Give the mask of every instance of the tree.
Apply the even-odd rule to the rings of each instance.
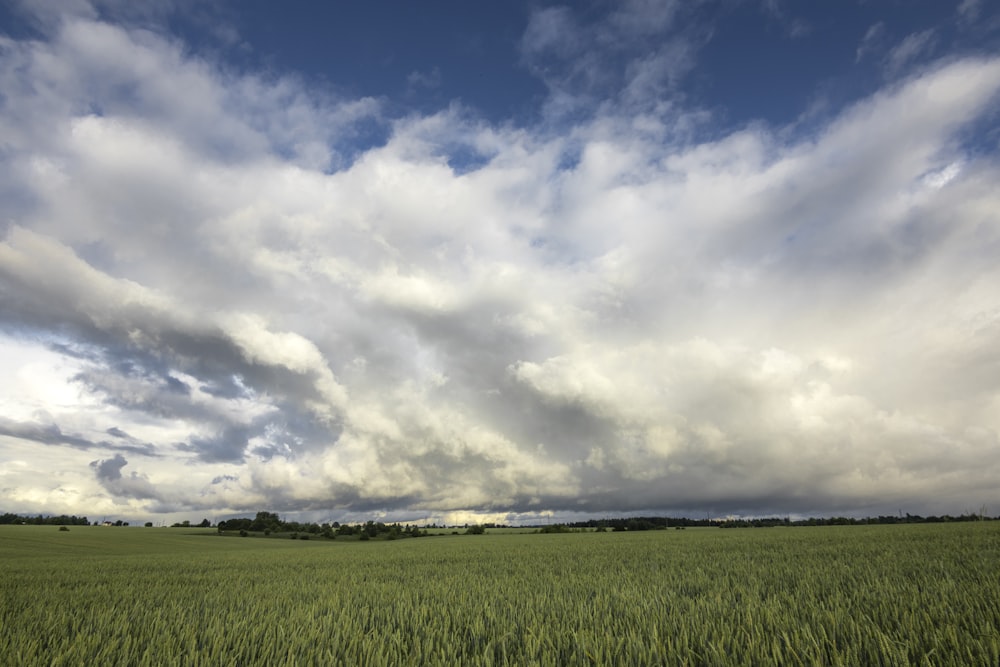
[[[281,522],[278,514],[264,511],[257,513],[255,518],[251,523],[249,529],[255,531],[263,531],[268,529],[273,531],[277,531],[281,529]]]

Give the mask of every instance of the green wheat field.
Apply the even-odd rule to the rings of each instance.
[[[987,665],[1000,666],[1000,521],[975,523],[602,533],[446,535],[391,541],[302,540],[219,536],[215,530],[104,527],[0,526],[0,665]]]

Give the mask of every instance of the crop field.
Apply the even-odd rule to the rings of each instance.
[[[80,527],[63,532],[52,526],[0,526],[0,664],[5,665],[759,665],[1000,665],[1000,521],[979,523],[602,533],[447,535],[391,541],[302,540],[217,536],[214,530]]]

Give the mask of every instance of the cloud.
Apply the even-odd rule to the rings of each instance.
[[[417,517],[522,516],[630,511],[859,512],[882,508],[960,512],[994,498],[1000,449],[995,359],[999,358],[996,163],[963,143],[1000,92],[1000,61],[969,57],[912,69],[931,51],[931,36],[897,50],[899,80],[850,106],[809,134],[752,124],[705,139],[689,129],[700,111],[686,106],[679,88],[709,30],[677,3],[626,3],[597,21],[560,6],[536,10],[521,43],[524,62],[550,86],[549,113],[537,126],[490,125],[458,105],[385,121],[389,136],[382,146],[351,145],[354,124],[379,113],[378,103],[317,94],[292,77],[239,74],[193,55],[168,35],[66,14],[44,40],[3,42],[0,75],[5,91],[0,160],[19,194],[7,195],[0,245],[0,362],[12,380],[0,390],[0,454],[10,501],[29,511],[164,513],[274,511],[343,517],[385,512]]]
[[[890,50],[885,60],[885,68],[890,75],[899,72],[907,65],[923,56],[929,55],[934,49],[936,38],[934,28],[908,35],[896,46]]]
[[[98,481],[107,491],[115,496],[121,496],[138,499],[158,499],[158,493],[146,476],[133,471],[127,476],[123,476],[121,471],[129,462],[120,454],[116,454],[113,458],[94,461],[90,464]]]
[[[683,3],[636,0],[617,4],[609,14],[599,20],[584,20],[567,6],[544,7],[533,12],[521,41],[521,55],[525,66],[548,86],[550,94],[546,104],[546,112],[552,119],[573,118],[596,107],[622,105],[632,111],[661,113],[677,90],[678,84],[693,67],[695,53],[710,38],[711,28],[693,19],[677,30],[678,16],[686,16],[692,9]]]
[[[0,436],[6,436],[52,446],[66,446],[81,450],[102,449],[124,451],[150,456],[156,456],[155,448],[150,444],[139,443],[118,431],[109,428],[108,433],[117,438],[124,438],[129,440],[134,444],[123,444],[111,442],[105,440],[93,441],[78,434],[66,433],[55,423],[22,422],[0,417]]]
[[[761,10],[771,19],[779,23],[788,36],[794,39],[802,38],[813,32],[813,26],[807,21],[800,18],[793,18],[782,8],[779,0],[765,0],[761,5]]]
[[[275,153],[297,164],[322,169],[340,164],[351,156],[337,151],[360,123],[372,122],[380,111],[374,99],[339,100],[308,91],[304,82],[289,78],[270,80],[262,76],[244,75],[220,84],[226,75],[215,71],[209,62],[185,55],[184,46],[171,38],[146,29],[131,29],[87,18],[64,15],[48,24],[53,36],[48,43],[7,41],[5,66],[0,76],[8,96],[5,110],[11,121],[16,121],[22,136],[14,139],[12,148],[21,149],[63,141],[83,113],[114,119],[130,128],[156,129],[170,138],[163,147],[168,150],[177,140],[200,155],[228,162],[240,161]],[[103,127],[92,124],[83,126],[82,131],[100,131]],[[110,151],[106,157],[113,159],[118,156]]]
[[[982,8],[982,0],[962,0],[956,10],[959,16],[960,23],[971,23],[977,20],[980,15]]]
[[[413,71],[407,77],[407,84],[410,91],[414,91],[421,88],[432,89],[441,87],[442,81],[442,74],[439,67],[435,67],[428,71]]]
[[[882,39],[885,33],[885,23],[880,21],[871,25],[867,30],[856,50],[855,62],[859,63],[871,53],[877,50]]]
[[[244,452],[249,443],[250,435],[250,428],[243,426],[229,426],[216,436],[208,438],[195,438],[190,445],[182,448],[197,452],[201,459],[209,462],[222,461],[238,462],[244,460]]]
[[[95,443],[81,437],[63,433],[59,426],[55,424],[39,425],[41,424],[21,423],[5,418],[0,418],[0,434],[21,439],[29,440],[48,445],[66,445],[81,449],[89,449],[94,447]]]

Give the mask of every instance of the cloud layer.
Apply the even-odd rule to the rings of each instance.
[[[6,178],[0,188],[0,364],[9,380],[0,391],[0,497],[6,511],[171,516],[197,512],[219,516],[262,509],[319,516],[441,516],[668,511],[843,513],[874,511],[961,511],[1000,501],[1000,194],[996,146],[980,142],[982,125],[995,122],[1000,58],[954,58],[900,74],[931,39],[916,35],[889,54],[893,80],[809,133],[759,124],[712,136],[707,112],[683,104],[675,88],[707,34],[674,26],[681,10],[665,4],[644,22],[633,5],[588,28],[567,9],[542,9],[525,28],[522,56],[551,89],[545,119],[533,127],[488,124],[457,103],[430,115],[385,118],[378,99],[335,99],[295,79],[232,71],[193,55],[165,33],[100,21],[86,12],[50,18],[37,40],[0,38],[0,159]],[[614,52],[629,65],[611,73],[578,53],[667,32],[673,37],[642,57]],[[352,149],[358,126],[384,124],[386,143]]]

